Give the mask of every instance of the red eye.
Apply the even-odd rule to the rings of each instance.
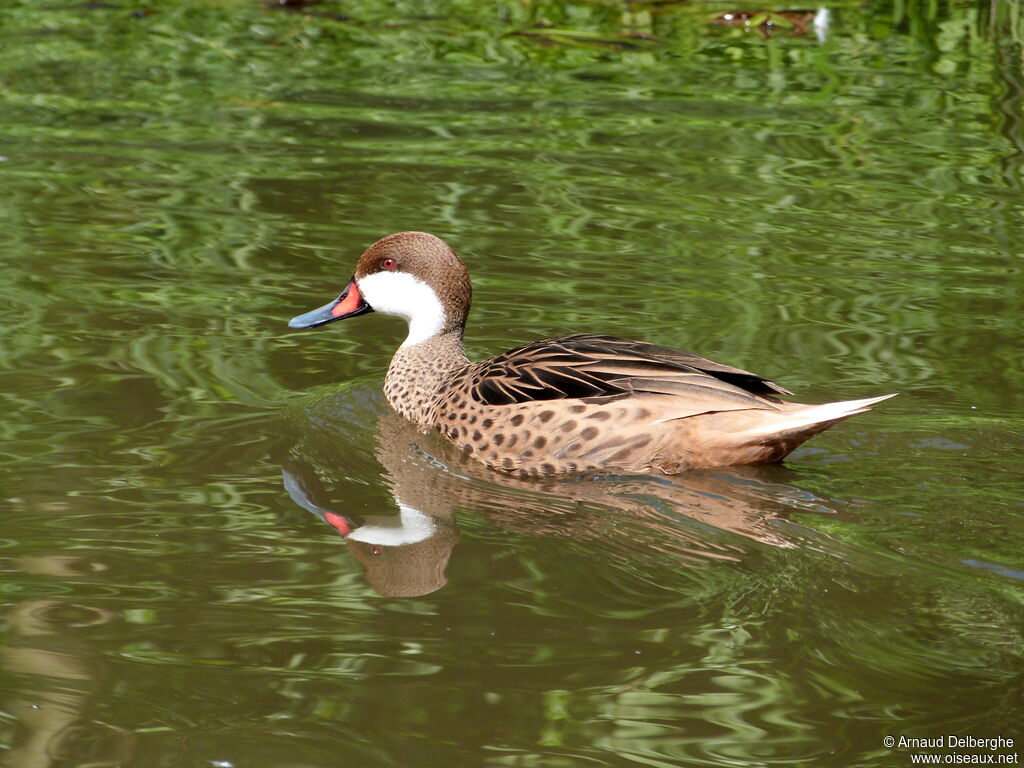
[[[381,267],[386,270],[392,270],[396,265],[396,261],[392,258],[384,258],[381,263]]]

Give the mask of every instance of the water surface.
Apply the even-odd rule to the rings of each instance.
[[[1022,360],[1021,25],[1013,5],[833,6],[825,40],[783,26],[772,35],[709,24],[726,6],[468,3],[320,4],[291,15],[252,3],[191,0],[173,6],[11,3],[1,11],[0,204],[0,354],[3,616],[0,736],[9,768],[73,765],[394,766],[906,766],[909,751],[885,748],[885,735],[1024,738],[1024,552]],[[901,396],[809,442],[780,467],[651,478],[515,482],[480,468],[391,415],[379,391],[386,365],[403,332],[399,320],[372,315],[304,334],[287,329],[286,320],[337,295],[361,250],[385,233],[425,229],[446,238],[470,266],[475,292],[467,347],[481,357],[533,339],[586,329],[678,346],[773,377],[808,402],[900,392]],[[395,547],[338,536],[335,514],[383,529],[410,520],[422,537]]]

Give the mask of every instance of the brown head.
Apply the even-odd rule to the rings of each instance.
[[[467,270],[453,250],[441,239],[424,232],[401,232],[382,238],[368,248],[359,259],[353,277],[338,299],[322,307],[292,319],[288,326],[295,328],[308,328],[372,311],[404,317],[409,325],[409,336],[404,345],[415,344],[442,333],[463,331],[471,302],[471,285]]]

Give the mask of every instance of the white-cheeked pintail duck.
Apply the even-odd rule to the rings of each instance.
[[[669,347],[593,334],[579,334],[533,342],[480,362],[471,362],[464,354],[463,334],[471,302],[471,283],[465,264],[443,240],[424,232],[401,232],[380,239],[361,255],[351,280],[336,300],[289,321],[291,328],[309,328],[370,312],[397,315],[408,322],[408,336],[396,352],[387,371],[384,392],[391,407],[425,431],[436,427],[455,445],[489,467],[521,477],[602,471],[675,474],[690,469],[778,462],[807,439],[893,395],[815,405],[785,401],[777,396],[793,394],[762,376]]]

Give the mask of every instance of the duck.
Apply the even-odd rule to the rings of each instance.
[[[472,299],[471,281],[465,264],[445,241],[427,232],[407,231],[382,237],[361,254],[351,278],[335,300],[289,320],[290,329],[308,329],[374,312],[404,318],[408,331],[386,370],[383,391],[389,406],[424,432],[435,430],[465,453],[491,469],[517,477],[602,474],[674,474],[718,467],[777,463],[810,438],[895,394],[821,404],[806,404],[781,399],[794,394],[769,378],[671,347],[591,333],[580,333],[532,342],[481,361],[469,361],[464,350],[464,333]]]

